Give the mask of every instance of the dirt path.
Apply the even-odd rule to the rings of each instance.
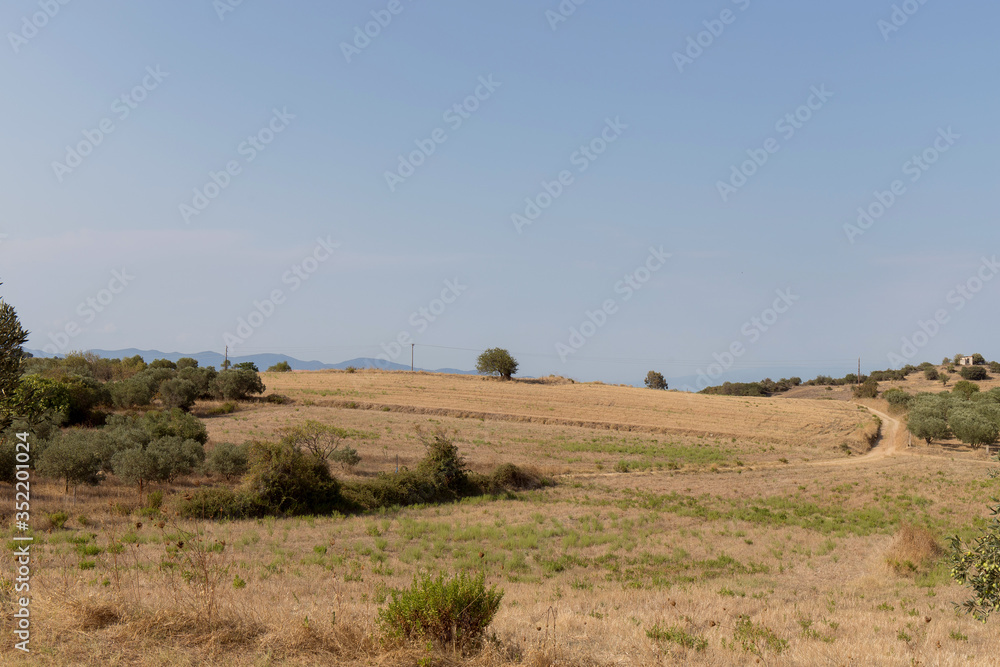
[[[869,462],[897,454],[900,447],[899,439],[904,435],[902,431],[900,421],[883,412],[867,406],[862,406],[873,414],[879,417],[882,421],[881,433],[878,441],[869,452],[861,456],[811,462],[811,465],[849,465]]]

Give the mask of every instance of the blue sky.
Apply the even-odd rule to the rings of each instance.
[[[0,288],[32,333],[28,347],[59,350],[134,347],[178,351],[274,352],[331,362],[381,354],[406,363],[391,341],[414,341],[418,366],[472,368],[477,350],[506,346],[521,360],[521,373],[638,384],[654,368],[681,386],[702,371],[714,381],[849,372],[860,355],[866,369],[978,351],[995,359],[1000,280],[995,281],[998,49],[994,31],[1000,8],[989,2],[840,2],[572,3],[520,1],[489,4],[411,0],[340,3],[207,0],[167,5],[11,0],[0,8],[3,153],[0,157]],[[861,227],[858,207],[879,214]]]

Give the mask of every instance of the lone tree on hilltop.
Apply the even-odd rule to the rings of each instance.
[[[491,348],[480,354],[477,360],[476,368],[479,373],[486,374],[497,375],[509,381],[517,371],[518,363],[510,354],[507,350],[500,348]]]
[[[645,379],[645,387],[653,389],[660,389],[664,390],[668,389],[668,385],[663,375],[659,372],[650,370]]]

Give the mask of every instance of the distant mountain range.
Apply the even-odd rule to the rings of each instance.
[[[334,369],[343,370],[350,366],[360,369],[372,368],[393,371],[410,370],[410,366],[367,357],[357,358],[333,364],[328,364],[317,361],[304,361],[286,355],[274,354],[257,354],[255,355],[229,357],[231,363],[252,362],[262,371],[282,361],[286,361],[293,370],[313,370]],[[194,353],[163,352],[156,350],[142,350],[131,348],[114,351],[95,349],[89,351],[103,358],[118,358],[140,356],[148,363],[156,359],[165,359],[173,361],[186,357],[196,359],[201,367],[214,366],[220,369],[225,359],[224,355],[210,351]],[[430,372],[467,375],[474,375],[477,371],[467,371],[450,368],[443,368],[429,371]],[[44,358],[62,355],[52,355],[40,350],[25,349],[34,356]],[[416,368],[416,372],[429,369]]]

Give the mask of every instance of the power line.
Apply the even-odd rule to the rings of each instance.
[[[727,369],[749,369],[779,367],[784,368],[810,368],[851,365],[855,364],[855,358],[832,358],[826,359],[791,360],[734,360],[727,364]],[[587,363],[606,363],[640,365],[651,364],[670,367],[687,367],[710,366],[719,362],[712,359],[703,359],[699,361],[670,360],[653,358],[591,357],[581,357],[573,356],[568,358],[566,362]],[[377,347],[374,345],[353,345],[349,346],[281,346],[286,350],[328,351],[345,349],[370,350]],[[423,343],[411,343],[411,362],[415,346],[436,349],[480,353],[485,348],[471,348]],[[559,355],[552,353],[543,353],[519,351],[511,351],[515,356],[551,359],[560,359]],[[253,351],[269,351],[274,348],[245,348],[241,346],[239,351],[244,354]]]

